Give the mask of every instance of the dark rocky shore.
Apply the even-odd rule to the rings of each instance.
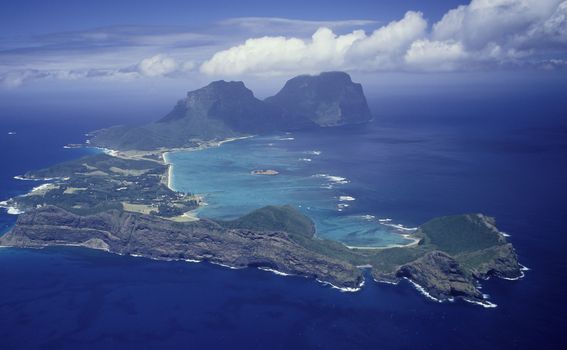
[[[291,79],[276,96],[260,101],[240,82],[217,81],[187,94],[168,115],[154,123],[138,127],[116,127],[91,133],[90,145],[115,149],[116,154],[90,156],[25,174],[28,179],[51,179],[55,182],[44,189],[4,201],[2,205],[23,211],[12,230],[0,238],[0,245],[35,248],[56,245],[73,245],[157,259],[203,260],[236,268],[257,267],[315,279],[349,291],[357,290],[365,282],[361,268],[370,268],[372,277],[378,281],[396,283],[405,277],[430,297],[440,301],[458,298],[490,306],[478,288],[480,280],[493,276],[514,279],[523,275],[514,249],[495,225],[494,219],[480,214],[458,215],[432,219],[410,235],[414,243],[401,247],[359,248],[346,246],[339,242],[317,238],[313,222],[295,208],[267,206],[233,221],[189,220],[186,213],[200,205],[198,197],[173,191],[167,186],[168,168],[158,155],[174,147],[194,147],[202,142],[250,134],[364,123],[372,118],[361,85],[353,82],[347,73],[331,72],[313,76],[302,76]],[[252,174],[275,175],[275,170],[255,170]]]
[[[356,291],[364,282],[361,266],[370,268],[375,280],[395,283],[404,277],[420,286],[430,296],[440,301],[461,298],[483,304],[489,305],[478,288],[479,280],[491,276],[514,278],[522,276],[521,268],[514,250],[510,244],[505,242],[482,249],[451,255],[431,243],[426,230],[421,229],[415,234],[422,239],[417,246],[374,250],[350,249],[339,243],[316,238],[312,221],[291,207],[264,207],[235,221],[221,222],[205,219],[193,222],[175,222],[157,216],[113,210],[90,215],[76,215],[55,206],[45,206],[20,215],[15,226],[11,231],[0,238],[0,245],[15,247],[38,248],[48,246],[71,245],[104,250],[114,253],[168,260],[197,260],[220,264],[235,268],[256,267],[271,269],[283,273],[316,279],[347,291]],[[471,219],[478,216],[458,216],[448,219],[453,224],[456,217],[463,224],[479,224]]]

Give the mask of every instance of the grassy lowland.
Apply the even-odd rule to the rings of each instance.
[[[43,190],[33,191],[29,194],[12,199],[19,208],[24,209],[47,205],[54,205],[76,214],[83,215],[93,214],[112,209],[121,209],[157,215],[164,217],[174,217],[196,208],[198,204],[193,196],[175,192],[170,189],[165,185],[163,180],[167,172],[167,166],[156,161],[127,159],[102,154],[98,154],[58,164],[52,167],[26,173],[27,178],[53,178],[55,182]]]
[[[247,229],[261,231],[283,231],[288,233],[293,236],[307,237],[312,238],[315,233],[315,226],[311,219],[308,218],[292,206],[287,205],[285,206],[267,206],[256,210],[246,215],[231,221],[217,221],[223,226],[229,228],[234,228]]]
[[[461,215],[441,217],[433,219],[420,226],[420,230],[425,237],[425,243],[429,244],[440,250],[453,255],[456,254],[477,251],[505,243],[503,237],[494,226],[494,223],[492,219],[479,214],[469,214],[467,215]]]

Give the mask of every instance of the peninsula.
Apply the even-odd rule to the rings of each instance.
[[[240,82],[216,82],[190,93],[161,121],[140,127],[116,127],[91,133],[89,145],[113,150],[26,173],[21,179],[50,181],[27,194],[9,199],[0,204],[20,214],[14,227],[0,238],[1,246],[36,248],[61,245],[79,246],[121,254],[168,260],[206,261],[234,268],[256,267],[284,274],[311,278],[345,291],[355,291],[362,287],[366,275],[379,282],[396,283],[405,278],[430,298],[439,301],[461,299],[488,307],[495,306],[479,291],[479,281],[494,276],[509,279],[519,278],[524,274],[513,247],[495,225],[494,219],[481,214],[460,215],[435,218],[423,224],[414,233],[400,232],[412,240],[411,245],[390,247],[349,247],[339,242],[319,238],[311,219],[292,206],[266,206],[232,221],[196,218],[192,211],[198,207],[201,199],[193,194],[176,192],[169,187],[170,168],[163,159],[166,152],[177,149],[210,147],[227,138],[302,128],[324,127],[363,122],[371,119],[361,85],[353,83],[346,73],[334,72],[313,76],[303,76],[291,79],[275,97],[260,101]],[[276,175],[276,170],[254,170],[251,174]]]

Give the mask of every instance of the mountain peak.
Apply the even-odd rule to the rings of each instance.
[[[333,126],[365,122],[369,121],[372,117],[361,85],[357,83],[353,83],[350,75],[344,72],[324,72],[318,75],[302,75],[288,80],[284,86],[275,96],[268,98],[266,102],[281,109],[286,119],[301,120],[308,120],[320,126]]]
[[[331,71],[327,72],[322,72],[316,75],[305,74],[297,76],[287,81],[289,82],[297,79],[298,80],[304,79],[309,80],[316,79],[321,80],[338,82],[347,83],[352,83],[352,79],[348,73],[341,71]]]
[[[315,76],[307,75],[298,76],[289,80],[278,94],[263,101],[256,98],[251,90],[240,81],[215,81],[202,88],[188,92],[186,98],[180,100],[170,112],[158,122],[135,128],[124,127],[107,129],[97,133],[91,141],[93,145],[115,149],[153,149],[167,147],[185,147],[195,139],[206,140],[225,138],[246,134],[254,134],[361,123],[372,119],[361,85],[353,82],[348,74],[343,72],[326,72]]]
[[[242,81],[232,81],[218,80],[210,83],[206,86],[200,89],[188,92],[188,94],[202,89],[206,89],[231,90],[244,90],[251,91],[245,85]]]

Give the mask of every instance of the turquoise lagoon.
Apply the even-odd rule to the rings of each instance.
[[[291,134],[277,136],[265,137],[255,137],[227,142],[219,146],[193,151],[180,151],[167,154],[166,161],[172,166],[170,184],[177,191],[198,194],[204,198],[205,204],[195,211],[198,216],[224,220],[233,219],[266,205],[293,205],[315,221],[318,237],[340,241],[350,246],[381,247],[411,243],[402,234],[411,233],[414,229],[395,224],[388,218],[381,218],[379,213],[362,213],[358,210],[352,214],[352,206],[357,205],[357,199],[348,191],[356,186],[334,168],[325,153],[315,149],[299,149],[290,146],[296,141]],[[278,175],[253,175],[253,170],[277,170]]]

